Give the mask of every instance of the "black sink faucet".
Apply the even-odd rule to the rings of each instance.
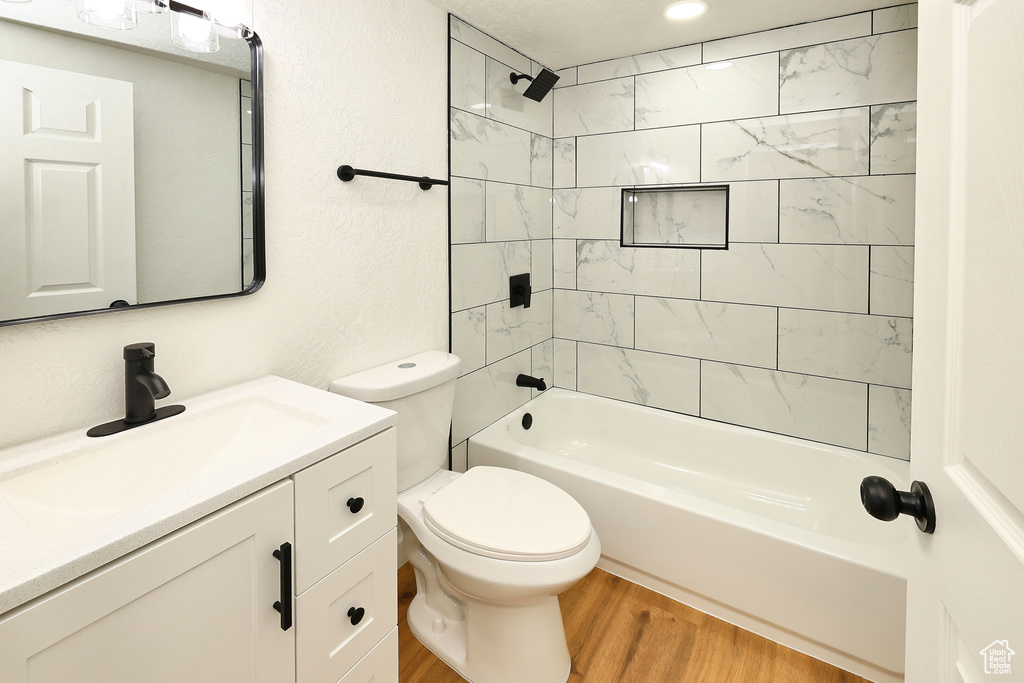
[[[123,422],[130,424],[137,424],[150,421],[156,416],[155,400],[166,398],[170,393],[170,389],[161,376],[155,373],[155,343],[137,343],[124,346],[123,356],[125,363],[125,406],[126,414]]]
[[[516,382],[517,386],[533,388],[543,392],[547,389],[546,385],[543,378],[538,379],[524,374],[518,374]]]
[[[89,430],[86,435],[93,437],[105,436],[181,413],[185,410],[184,406],[176,405],[155,408],[155,400],[166,398],[171,392],[165,380],[154,371],[155,344],[151,342],[126,345],[123,350],[123,357],[125,364],[125,418],[99,425]]]

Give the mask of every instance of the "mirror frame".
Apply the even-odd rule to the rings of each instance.
[[[264,110],[263,95],[263,52],[262,41],[256,33],[250,30],[245,40],[249,43],[251,57],[252,143],[253,178],[252,236],[253,242],[253,280],[246,288],[238,292],[144,303],[116,308],[95,309],[6,320],[0,320],[0,327],[20,324],[58,320],[68,318],[142,309],[185,303],[234,298],[253,294],[261,288],[266,279],[265,218]]]

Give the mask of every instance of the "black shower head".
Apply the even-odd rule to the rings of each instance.
[[[523,94],[527,98],[540,102],[553,87],[560,77],[546,68],[542,68],[541,72],[535,77],[524,74],[510,74],[510,79],[513,84],[517,84],[520,79],[524,79],[532,81],[530,85]]]

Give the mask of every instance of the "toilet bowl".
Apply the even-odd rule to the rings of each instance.
[[[565,683],[571,667],[557,596],[592,570],[600,557],[600,542],[585,511],[574,499],[551,483],[528,474],[503,468],[477,467],[464,474],[447,471],[448,437],[459,358],[443,352],[431,351],[335,381],[330,390],[397,411],[398,417],[399,518],[406,554],[416,573],[417,593],[408,610],[410,631],[430,650],[472,683]]]

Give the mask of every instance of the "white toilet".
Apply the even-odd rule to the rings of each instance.
[[[408,621],[414,636],[471,683],[565,683],[571,666],[557,596],[592,570],[600,557],[600,542],[586,512],[572,497],[548,482],[528,474],[503,468],[477,467],[462,475],[448,471],[448,441],[459,358],[446,352],[430,351],[334,381],[330,391],[395,410],[398,414],[398,510],[407,556],[416,571],[417,594],[409,607]]]

